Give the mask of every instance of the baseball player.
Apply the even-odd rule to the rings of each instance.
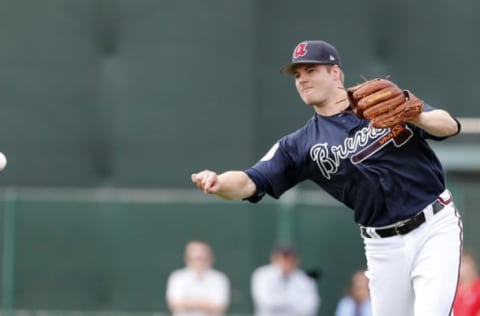
[[[295,47],[291,62],[281,69],[281,73],[293,75],[296,88],[302,101],[313,108],[314,114],[303,127],[278,140],[256,164],[245,170],[227,171],[220,174],[207,169],[191,175],[191,179],[204,193],[213,194],[225,199],[243,199],[255,203],[260,201],[265,194],[278,198],[286,191],[304,180],[311,180],[351,209],[364,241],[372,303],[373,316],[445,316],[451,314],[457,283],[462,242],[462,226],[460,217],[446,186],[442,166],[426,140],[441,140],[460,133],[460,123],[445,110],[437,109],[415,97],[410,91],[400,89],[390,80],[376,79],[350,89],[344,89],[344,78],[340,56],[335,47],[324,41],[303,41]]]

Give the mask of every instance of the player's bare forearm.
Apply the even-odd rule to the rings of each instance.
[[[457,123],[453,118],[446,110],[436,109],[431,111],[426,112],[422,112],[416,119],[409,121],[413,124],[423,129],[432,135],[440,137],[450,136],[458,133],[458,127]]]
[[[205,170],[191,175],[192,182],[196,184],[198,188],[208,194],[213,194],[218,196],[221,198],[229,200],[234,200],[243,199],[251,196],[256,192],[256,187],[254,183],[246,173],[242,171],[228,171],[218,175],[215,171]]]

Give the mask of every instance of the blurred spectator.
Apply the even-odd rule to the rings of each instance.
[[[202,241],[191,241],[186,245],[185,252],[185,259],[186,267],[172,272],[168,278],[166,295],[168,305],[174,316],[214,316],[224,315],[228,307],[230,300],[230,284],[227,276],[223,273],[212,268],[214,257],[210,245]]]
[[[365,271],[366,270],[362,269],[355,272],[352,276],[345,296],[338,302],[335,314],[335,316],[371,316],[372,314],[370,295],[368,284],[368,279],[366,276]]]
[[[281,246],[276,248],[272,251],[270,259],[271,263],[267,265],[259,267],[253,272],[251,282],[251,288],[255,311],[254,316],[310,316],[317,315],[320,303],[320,299],[317,288],[316,282],[298,267],[299,261],[298,255],[292,247],[288,246]]]
[[[454,316],[480,316],[480,280],[476,258],[472,252],[468,250],[464,250],[462,256],[460,271],[460,277],[456,296],[454,304]]]

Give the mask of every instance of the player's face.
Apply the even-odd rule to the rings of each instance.
[[[297,66],[294,71],[295,83],[298,92],[302,100],[309,105],[316,105],[320,106],[329,102],[332,98],[334,89],[336,89],[338,85],[335,80],[333,72],[328,70],[329,66],[320,64],[306,64]]]

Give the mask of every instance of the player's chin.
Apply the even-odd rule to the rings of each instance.
[[[316,104],[316,98],[312,95],[308,93],[302,93],[300,96],[303,102],[308,105],[312,106],[312,105]]]
[[[307,105],[312,106],[317,103],[314,102],[316,101],[311,98],[303,97],[302,98],[303,102]]]

